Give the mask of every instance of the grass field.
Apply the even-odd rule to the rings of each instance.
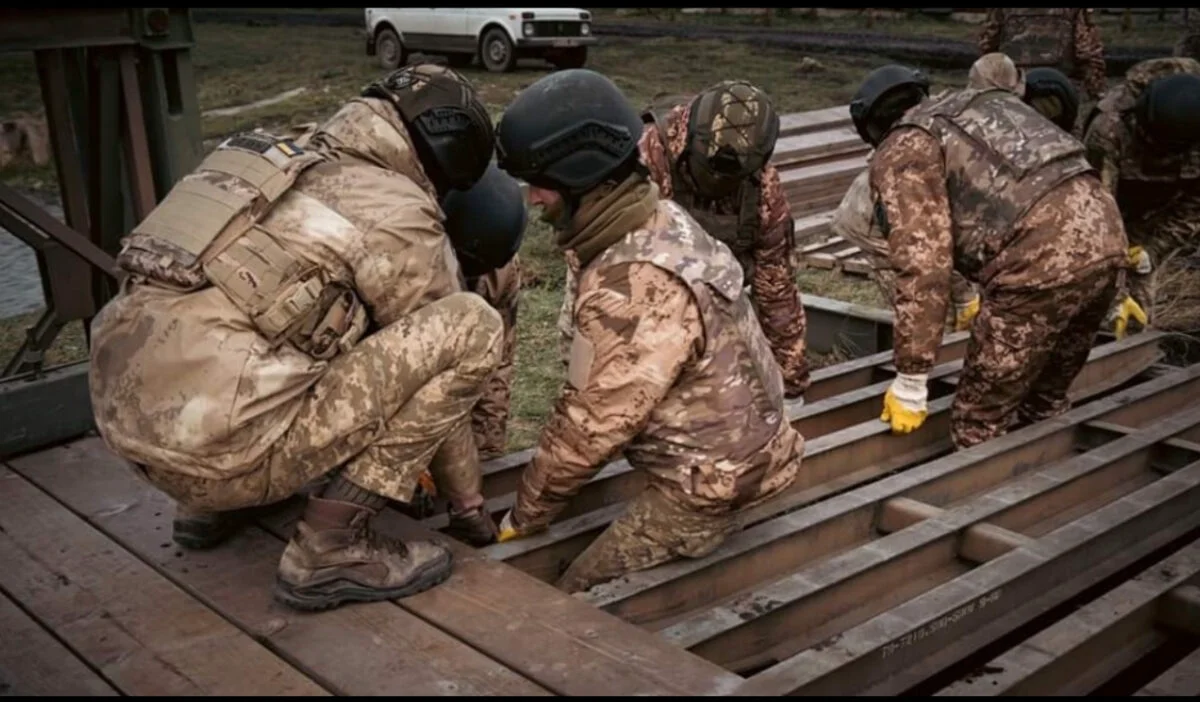
[[[365,52],[360,30],[346,27],[255,27],[221,24],[197,24],[193,57],[201,112],[234,108],[299,88],[305,91],[281,102],[228,115],[210,115],[203,119],[203,132],[209,147],[221,136],[254,127],[273,128],[323,119],[382,72]],[[588,67],[609,75],[638,106],[661,92],[688,93],[725,78],[746,77],[771,93],[782,113],[847,104],[863,75],[887,60],[867,54],[852,56],[818,55],[819,69],[801,74],[796,68],[804,54],[741,43],[670,38],[645,40],[605,37],[591,53]],[[521,254],[527,272],[519,316],[517,364],[509,439],[510,450],[530,446],[562,382],[563,370],[557,355],[555,321],[562,297],[563,262],[543,224],[531,224]],[[18,54],[0,55],[0,103],[6,113],[40,110],[40,97],[31,55]],[[495,117],[520,90],[550,71],[546,64],[530,60],[510,74],[495,75],[476,68],[466,69]],[[872,285],[825,271],[802,271],[798,277],[801,291],[878,307],[881,301]],[[915,35],[971,38],[979,29],[962,23],[899,19],[885,28],[889,33],[910,32]],[[0,172],[0,181],[52,194],[56,189],[52,169],[17,166]],[[81,325],[75,324],[64,331],[48,358],[52,362],[74,361],[86,355]],[[0,321],[0,359],[5,359],[18,347],[35,314]],[[776,17],[775,26],[808,23],[805,28],[832,31],[865,28],[862,18],[809,19]],[[757,19],[740,15],[718,16],[686,16],[687,22],[746,24]],[[936,83],[943,86],[963,85],[965,72],[929,71]]]

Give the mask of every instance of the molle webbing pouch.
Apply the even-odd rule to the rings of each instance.
[[[321,160],[320,156],[305,152],[290,142],[259,134],[243,134],[226,141],[204,160],[196,171],[179,182],[164,199],[131,233],[125,242],[117,262],[125,269],[159,283],[185,292],[200,289],[209,282],[202,269],[203,264],[257,222],[287,190],[303,170]]]

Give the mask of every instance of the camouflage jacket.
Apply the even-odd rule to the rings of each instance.
[[[329,361],[316,360],[287,344],[272,350],[247,317],[220,289],[211,286],[186,294],[148,282],[129,280],[119,295],[102,309],[94,321],[90,389],[98,430],[116,451],[130,460],[203,478],[222,479],[254,469],[271,446],[290,428],[307,390],[327,371]],[[361,300],[373,327],[389,326],[425,304],[461,290],[458,265],[442,226],[435,191],[416,157],[405,127],[390,104],[371,98],[348,101],[312,138],[308,149],[326,155],[325,160],[303,172],[259,224],[288,251],[319,267],[326,278],[343,282]]]
[[[740,268],[728,248],[712,238],[676,203],[660,200],[654,215],[643,227],[628,233],[581,268],[573,311],[574,331],[568,380],[521,480],[514,516],[519,525],[536,527],[550,523],[581,486],[621,449],[632,467],[645,470],[675,499],[693,510],[720,513],[766,499],[794,482],[803,452],[803,438],[786,422],[781,375],[742,288]]]
[[[889,240],[892,265],[896,272],[895,310],[896,316],[895,342],[896,364],[902,373],[925,373],[932,367],[946,312],[945,291],[954,268],[986,288],[1012,291],[1046,289],[1068,284],[1104,265],[1114,265],[1124,256],[1124,234],[1120,226],[1094,226],[1083,220],[1106,216],[1109,210],[1081,211],[1079,201],[1066,198],[1073,190],[1059,186],[1083,178],[1086,186],[1104,194],[1077,141],[1044,119],[1010,92],[995,89],[984,91],[963,90],[912,108],[883,140],[870,165],[870,179]]]
[[[472,425],[481,459],[488,460],[498,457],[505,452],[507,422],[509,415],[514,369],[513,363],[516,343],[516,326],[521,279],[519,255],[504,267],[483,276],[466,280],[466,288],[482,297],[499,312],[504,324],[501,360],[495,372],[485,385],[482,397],[475,407],[471,417]]]
[[[879,285],[889,304],[893,301],[894,273],[891,263],[888,240],[881,231],[875,216],[874,199],[871,193],[869,179],[870,173],[869,169],[860,173],[853,182],[834,213],[831,223],[832,234],[843,238],[861,250],[871,266],[871,276]],[[951,300],[956,305],[965,305],[977,296],[974,286],[957,271],[952,271],[950,284]]]
[[[1092,19],[1092,10],[1085,8],[989,8],[986,20],[979,39],[979,49],[982,54],[1001,52],[1011,57],[1018,67],[1026,69],[1041,66],[1055,67],[1082,84],[1083,90],[1093,100],[1099,99],[1107,89],[1104,51],[1099,32]]]
[[[1157,205],[1171,198],[1178,189],[1162,186],[1189,183],[1193,189],[1200,178],[1200,143],[1187,150],[1157,148],[1142,137],[1132,108],[1149,83],[1158,78],[1181,73],[1200,74],[1200,62],[1187,58],[1176,57],[1144,61],[1130,68],[1121,84],[1117,86],[1097,105],[1087,126],[1084,139],[1089,161],[1100,172],[1102,181],[1117,198],[1123,212],[1129,214],[1154,210]]]
[[[749,251],[737,251],[738,259],[750,279],[752,301],[775,357],[782,369],[788,396],[801,395],[810,382],[805,350],[806,317],[797,283],[793,255],[795,246],[793,218],[776,169],[768,163],[759,176],[758,208],[754,215],[759,223]],[[673,108],[664,119],[667,140],[665,144],[656,125],[647,124],[639,145],[642,160],[649,170],[663,197],[680,203],[716,238],[729,244],[736,240],[741,218],[748,216],[740,213],[740,198],[735,196],[721,202],[700,202],[688,192],[679,192],[680,186],[686,187],[685,181],[678,177],[675,168],[686,145],[686,128],[690,107],[686,104]],[[754,187],[748,183],[742,187]]]

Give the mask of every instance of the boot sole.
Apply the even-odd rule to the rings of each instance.
[[[339,579],[304,587],[296,587],[277,577],[275,591],[276,600],[292,608],[303,611],[325,611],[350,602],[370,602],[400,599],[421,593],[446,581],[452,573],[453,557],[448,555],[444,565],[428,568],[407,585],[390,589],[373,589],[347,579]]]

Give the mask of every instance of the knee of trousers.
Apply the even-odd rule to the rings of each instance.
[[[436,303],[442,306],[450,317],[451,339],[446,340],[456,351],[458,358],[456,369],[460,375],[479,378],[481,383],[491,375],[499,364],[502,354],[504,327],[501,315],[482,297],[473,293],[463,292],[450,295]]]

